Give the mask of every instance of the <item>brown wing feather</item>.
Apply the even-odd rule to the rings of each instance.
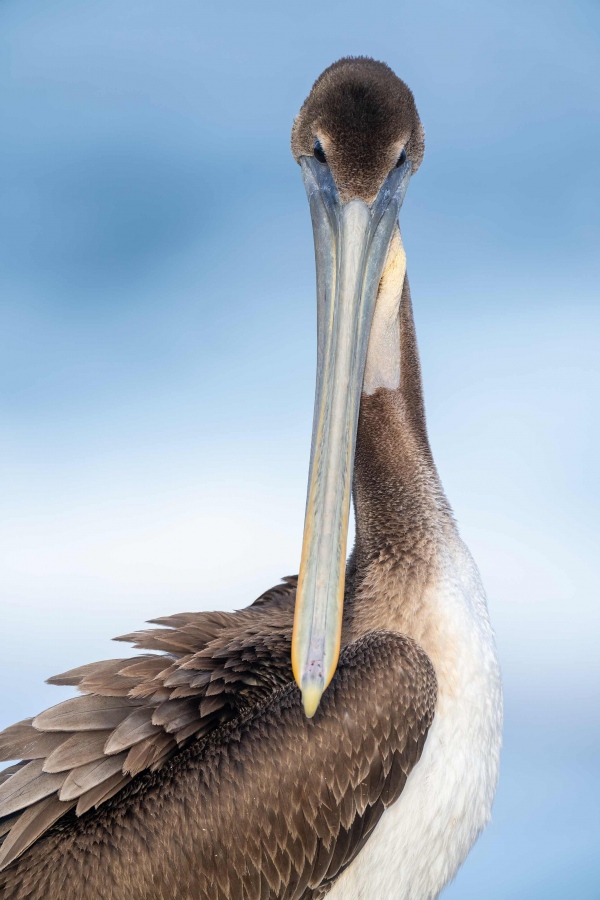
[[[106,800],[142,770],[159,768],[177,749],[202,736],[266,697],[274,688],[290,681],[289,650],[295,584],[293,580],[264,593],[258,606],[234,613],[184,613],[155,620],[161,627],[129,636],[143,650],[163,648],[165,652],[148,654],[132,659],[115,659],[84,665],[49,679],[52,684],[74,686],[84,695],[65,701],[0,733],[0,760],[21,759],[29,763],[0,779],[0,844],[0,867],[26,848],[22,838],[16,839],[24,827],[16,811],[27,825],[27,846],[37,823],[41,834],[49,813],[30,815],[28,810],[46,798],[57,797],[64,803],[51,809],[69,811],[77,797],[77,815]]]
[[[35,803],[41,799],[60,790],[66,776],[61,773],[49,775],[43,772],[43,760],[36,759],[26,764],[0,785],[0,809],[3,817],[25,808]]]
[[[101,758],[105,755],[104,749],[107,742],[114,732],[110,730],[102,730],[81,733],[77,732],[66,738],[64,733],[56,735],[61,738],[61,743],[56,748],[45,760],[43,766],[43,771],[49,773],[65,772]]]
[[[435,673],[426,655],[410,638],[380,632],[369,634],[344,649],[337,672],[312,721],[304,716],[298,690],[292,683],[273,692],[267,700],[180,751],[155,773],[145,772],[95,811],[60,822],[0,876],[0,896],[5,900],[78,900],[83,896],[101,896],[109,900],[146,900],[177,895],[178,900],[319,900],[368,839],[386,807],[396,800],[420,755],[433,716],[436,694]]]
[[[46,831],[72,808],[73,803],[62,803],[55,794],[28,807],[18,819],[6,837],[2,849],[6,854],[16,858],[24,852],[38,839],[39,835]]]
[[[32,726],[32,719],[28,719],[9,727],[0,733],[0,760],[4,761],[17,758],[28,760],[44,758],[54,750],[61,742],[62,738],[58,735],[40,732]]]

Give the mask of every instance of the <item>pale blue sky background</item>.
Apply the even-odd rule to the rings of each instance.
[[[413,88],[428,137],[424,164],[411,185],[401,217],[422,354],[430,432],[438,466],[464,535],[481,568],[498,637],[506,688],[505,751],[493,823],[444,897],[456,900],[600,898],[600,604],[598,577],[600,82],[600,7],[595,0],[528,2],[218,2],[203,0],[3,0],[0,10],[0,571],[3,632],[1,726],[67,696],[41,683],[50,673],[116,653],[108,638],[139,626],[147,618],[184,609],[241,606],[298,565],[313,401],[315,309],[311,228],[300,174],[289,153],[290,124],[316,75],[341,54],[369,54],[388,62]]]

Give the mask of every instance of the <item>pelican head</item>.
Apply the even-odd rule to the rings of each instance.
[[[316,396],[305,524],[292,643],[292,665],[308,717],[314,715],[323,692],[335,673],[340,650],[345,576],[347,534],[359,407],[372,321],[390,244],[410,177],[418,169],[424,153],[424,135],[411,90],[384,64],[368,58],[342,58],[319,76],[293,124],[292,151],[301,168],[312,217],[317,275],[318,339]]]

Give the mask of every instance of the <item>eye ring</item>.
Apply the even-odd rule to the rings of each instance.
[[[397,161],[395,167],[398,168],[402,166],[406,161],[407,157],[406,150],[403,148]]]
[[[327,162],[325,153],[319,140],[315,139],[314,147],[313,152],[315,157],[320,163],[324,164]]]

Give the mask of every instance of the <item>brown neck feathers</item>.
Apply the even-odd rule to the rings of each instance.
[[[375,563],[382,572],[391,566],[403,582],[414,577],[421,581],[425,569],[430,568],[442,530],[451,522],[451,514],[434,465],[427,435],[420,368],[408,280],[405,276],[399,312],[400,384],[394,391],[380,388],[370,395],[362,393],[354,472],[353,492],[356,522],[356,542],[348,572],[350,584],[357,588]]]

